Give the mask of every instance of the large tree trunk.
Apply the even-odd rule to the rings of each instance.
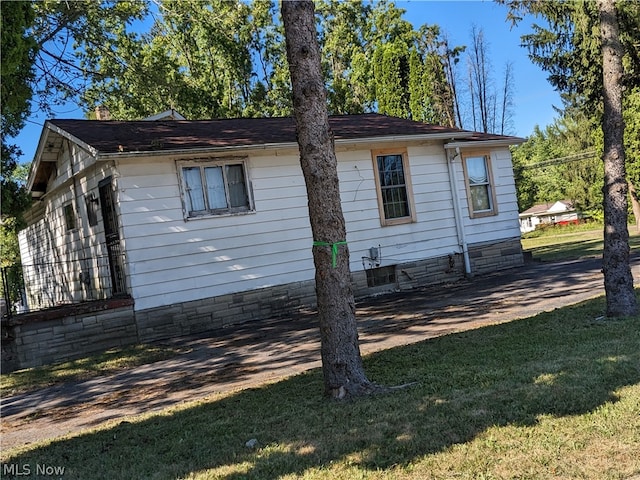
[[[622,65],[623,49],[619,39],[615,0],[599,0],[601,37],[602,41],[604,111],[603,122],[604,144],[604,216],[605,222],[604,235],[603,267],[607,309],[607,316],[614,317],[636,315],[638,311],[630,265],[630,250],[629,243],[627,203],[628,186],[626,181],[625,158],[623,139],[624,126],[622,112],[622,79],[623,69]]]
[[[374,387],[365,376],[359,348],[354,299],[352,291],[345,223],[342,212],[333,137],[329,127],[324,81],[321,72],[320,55],[315,24],[314,5],[312,1],[283,1],[281,9],[285,31],[287,54],[292,84],[294,112],[296,121],[301,164],[307,188],[309,214],[314,242],[313,255],[316,272],[316,290],[321,336],[321,351],[325,391],[327,395],[338,398],[361,395],[373,391]]]

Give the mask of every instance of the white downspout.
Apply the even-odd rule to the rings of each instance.
[[[462,250],[465,272],[467,278],[472,276],[471,266],[465,232],[460,201],[458,195],[457,184],[458,184],[454,161],[456,157],[460,157],[460,151],[459,147],[456,147],[456,155],[449,155],[449,161],[447,161],[449,178],[454,208],[454,215],[458,239],[459,244]]]

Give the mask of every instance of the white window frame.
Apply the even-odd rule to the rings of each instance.
[[[390,149],[372,150],[371,153],[372,158],[374,175],[381,225],[386,226],[410,223],[416,222],[416,218],[415,205],[413,195],[407,150],[403,148],[398,149]],[[404,180],[404,184],[395,187],[404,186],[409,213],[407,216],[386,218],[385,207],[383,188],[381,182],[378,164],[378,157],[384,156],[401,156]]]
[[[490,216],[494,216],[498,214],[498,209],[495,190],[495,184],[493,178],[491,156],[490,152],[484,151],[473,151],[463,153],[462,158],[462,162],[469,214],[470,218],[478,218]],[[484,158],[487,177],[485,181],[472,183],[469,176],[468,171],[467,160],[474,158]],[[487,189],[487,194],[490,205],[488,209],[476,210],[475,211],[472,198],[472,188],[481,188],[483,187]]]
[[[176,163],[180,186],[181,198],[183,207],[184,217],[187,220],[210,217],[244,214],[254,212],[254,207],[252,191],[250,179],[248,174],[247,161],[247,157],[226,157],[224,158],[213,158],[182,160],[178,160]],[[215,208],[210,205],[211,200],[205,192],[207,191],[205,171],[203,170],[208,167],[220,167],[222,172],[225,198],[227,207],[221,208]],[[243,206],[230,207],[229,181],[227,177],[227,167],[233,165],[241,165],[244,178],[244,186],[247,199],[247,205]],[[203,198],[205,205],[204,210],[192,211],[189,210],[190,201],[188,199],[189,191],[187,187],[187,183],[183,169],[196,167],[200,169],[200,173],[203,191]]]

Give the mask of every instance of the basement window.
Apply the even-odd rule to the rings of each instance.
[[[373,268],[366,270],[367,282],[368,287],[372,287],[391,284],[396,284],[396,267],[397,266],[393,265],[388,266]]]

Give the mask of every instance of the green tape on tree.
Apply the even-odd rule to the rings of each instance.
[[[348,243],[345,241],[341,241],[333,243],[317,241],[313,241],[313,246],[322,246],[331,247],[332,251],[332,268],[336,268],[337,264],[337,260],[338,248],[339,245],[345,245]]]

